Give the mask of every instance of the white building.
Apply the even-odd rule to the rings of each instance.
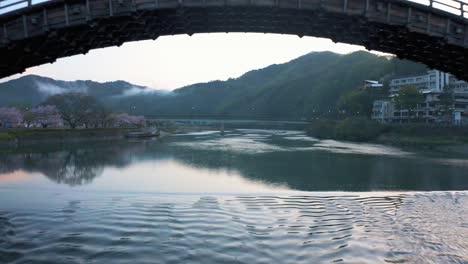
[[[364,88],[379,88],[383,87],[383,84],[377,81],[373,80],[364,80]]]
[[[429,70],[426,75],[409,76],[390,80],[389,97],[397,96],[402,88],[406,86],[414,86],[423,94],[425,99],[411,113],[411,117],[408,110],[395,110],[392,102],[387,102],[393,105],[390,107],[379,101],[374,102],[374,105],[372,118],[376,120],[388,122],[389,117],[393,122],[407,122],[411,119],[423,120],[426,122],[443,122],[447,119],[438,115],[440,109],[438,103],[439,97],[444,91],[449,86],[454,89],[453,124],[468,124],[468,82],[458,80],[452,75],[436,70]],[[394,109],[391,117],[387,114],[383,114],[383,109]]]
[[[372,115],[372,119],[381,122],[391,122],[393,119],[394,107],[392,102],[388,100],[375,100],[373,104]]]
[[[468,124],[468,82],[461,81],[451,76],[450,83],[453,89],[454,95],[454,123],[458,125],[459,124]]]
[[[425,75],[410,76],[401,78],[394,79],[390,81],[390,96],[394,96],[398,94],[401,88],[407,86],[415,86],[421,92],[425,92],[442,93],[445,86],[449,84],[450,80],[450,75],[437,70],[431,70]]]

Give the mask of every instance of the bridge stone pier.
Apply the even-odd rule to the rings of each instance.
[[[365,46],[368,49],[391,53],[403,58],[423,63],[433,68],[452,73],[460,79],[468,80],[468,0],[427,0],[427,5],[404,0],[49,0],[0,0],[0,78],[22,72],[29,67],[53,62],[59,58],[86,53],[92,49],[114,46],[119,46],[125,42],[152,39],[165,35],[219,32],[256,32],[290,34],[329,38],[334,41]]]

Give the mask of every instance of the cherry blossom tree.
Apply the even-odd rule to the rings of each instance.
[[[144,117],[142,116],[133,116],[129,115],[126,113],[122,113],[120,114],[115,114],[113,115],[114,125],[121,127],[125,127],[136,126],[140,127],[145,125],[146,121]]]
[[[0,125],[4,127],[15,127],[20,125],[23,121],[23,115],[21,111],[15,108],[3,107],[1,108],[0,109]]]
[[[43,106],[38,106],[30,111],[33,113],[35,122],[41,125],[42,128],[46,128],[52,126],[56,127],[62,125],[63,121],[59,112],[57,108],[53,105],[45,105]]]
[[[1,107],[0,110],[0,125],[4,127],[15,127],[20,125],[23,121],[23,115],[20,110],[17,109],[12,107]]]
[[[25,110],[23,110],[23,122],[27,128],[30,128],[33,124],[35,120],[35,118],[34,114],[31,110],[27,109]]]
[[[79,126],[88,124],[90,116],[97,104],[96,100],[91,96],[85,94],[79,93],[67,93],[65,94],[59,94],[51,96],[44,102],[44,105],[53,105],[57,108],[60,113],[63,120],[70,128],[74,129]]]

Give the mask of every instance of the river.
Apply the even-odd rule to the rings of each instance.
[[[126,140],[28,146],[0,153],[0,263],[336,263],[468,263],[468,157],[438,152],[423,152],[386,146],[313,139],[299,131],[239,129],[228,131],[223,136],[215,130],[175,135],[153,140]]]

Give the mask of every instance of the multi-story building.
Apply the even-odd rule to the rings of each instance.
[[[379,100],[374,102],[372,118],[383,122],[407,122],[410,120],[423,120],[428,123],[439,122],[446,122],[447,118],[441,114],[441,107],[439,102],[439,98],[449,87],[453,90],[454,100],[454,104],[452,108],[454,115],[450,122],[457,124],[468,124],[468,83],[457,79],[449,74],[435,70],[429,70],[426,75],[409,76],[394,79],[390,81],[390,85],[389,94],[390,98],[397,96],[402,88],[406,86],[415,86],[424,96],[424,101],[417,105],[411,112],[406,109],[400,110],[394,107],[394,104],[390,100],[386,101]],[[393,109],[393,114],[382,114],[384,109]]]
[[[415,86],[419,91],[423,93],[425,92],[442,93],[445,86],[449,84],[450,79],[450,75],[446,73],[441,72],[437,70],[428,71],[426,75],[420,75],[403,77],[391,80],[389,92],[390,92],[390,96],[394,96],[398,94],[402,87],[409,86]]]
[[[468,82],[458,80],[452,76],[450,82],[451,88],[453,89],[454,101],[454,120],[455,124],[468,124]]]
[[[373,104],[372,115],[372,119],[381,122],[391,122],[393,119],[394,107],[392,102],[388,100],[375,100]]]
[[[370,88],[379,88],[383,87],[383,84],[378,81],[372,80],[365,80],[364,83],[364,87],[365,89]]]

